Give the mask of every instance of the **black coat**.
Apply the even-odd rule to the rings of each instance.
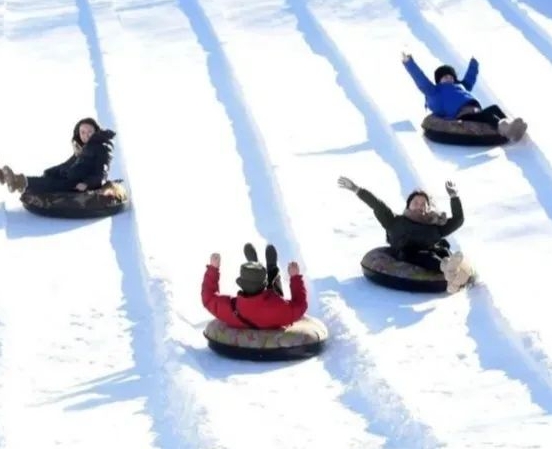
[[[464,221],[463,211],[461,202],[458,197],[451,197],[451,203],[452,217],[448,218],[445,223],[441,225],[435,224],[424,224],[413,221],[405,216],[394,214],[388,206],[370,192],[364,189],[360,189],[357,194],[360,199],[373,209],[376,218],[386,231],[387,241],[393,249],[398,251],[409,250],[422,250],[434,248],[442,242],[443,238],[449,235],[461,227]]]
[[[44,171],[44,176],[54,178],[68,180],[71,184],[86,183],[89,189],[98,189],[107,179],[112,159],[113,145],[111,141],[115,135],[115,132],[108,130],[100,130],[92,135],[83,148],[81,154],[71,156],[68,160],[61,164],[51,167]]]

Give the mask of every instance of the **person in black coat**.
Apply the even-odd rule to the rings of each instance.
[[[0,174],[0,183],[6,183],[10,192],[52,193],[57,192],[72,192],[99,189],[107,179],[112,158],[113,146],[111,141],[117,133],[109,129],[103,130],[93,118],[83,118],[74,127],[72,138],[74,153],[70,158],[61,164],[46,169],[42,176],[27,176],[23,174],[15,174],[9,166],[4,166]]]
[[[395,258],[434,271],[445,271],[442,263],[444,259],[448,261],[451,256],[450,245],[445,238],[461,227],[464,221],[462,205],[455,184],[448,180],[445,185],[450,198],[452,217],[448,218],[444,213],[439,213],[432,209],[429,195],[421,190],[415,190],[408,196],[405,209],[402,214],[396,214],[382,201],[366,189],[359,187],[346,177],[339,177],[338,185],[353,192],[374,211],[375,216],[386,232],[386,237]],[[462,253],[457,253],[457,259]]]

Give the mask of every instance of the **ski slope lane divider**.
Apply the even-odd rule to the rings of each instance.
[[[111,241],[122,276],[122,291],[125,297],[126,311],[128,317],[134,324],[131,331],[136,373],[139,377],[141,386],[138,390],[146,397],[146,411],[151,417],[158,444],[163,447],[187,448],[179,437],[175,418],[170,412],[179,407],[179,389],[168,370],[168,357],[173,351],[165,346],[164,338],[166,334],[167,320],[160,308],[164,300],[155,280],[150,278],[144,263],[144,256],[141,247],[135,213],[132,209],[125,213],[112,217]],[[87,0],[76,0],[78,11],[78,24],[87,41],[95,82],[95,106],[101,126],[116,130],[115,121],[110,102],[102,52],[91,5]],[[122,145],[118,145],[114,159],[113,170],[124,177],[129,193],[130,179],[125,172],[125,168]]]
[[[239,84],[213,27],[203,10],[196,0],[179,0],[180,8],[188,19],[199,43],[206,53],[208,70],[211,82],[215,89],[217,98],[223,106],[230,121],[236,144],[236,149],[242,160],[244,175],[249,188],[249,194],[256,226],[260,234],[269,242],[275,244],[283,260],[290,260],[297,255],[297,244],[293,239],[280,192],[277,183],[272,174],[273,170],[262,135],[249,111]]]
[[[526,40],[532,44],[551,64],[552,62],[552,40],[551,36],[522,9],[517,1],[507,0],[487,0],[490,5],[499,12],[508,23],[522,33]]]

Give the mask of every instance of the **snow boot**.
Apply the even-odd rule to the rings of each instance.
[[[267,270],[269,270],[269,269],[277,266],[277,251],[273,244],[268,244],[266,247],[265,251],[265,255]]]
[[[5,181],[8,187],[9,192],[12,193],[16,191],[23,192],[27,187],[27,180],[24,174],[14,174],[10,167],[4,166],[2,170]]]
[[[528,125],[521,118],[517,118],[512,121],[511,127],[511,131],[510,133],[512,137],[510,138],[515,142],[517,142],[522,139],[526,132]]]
[[[265,250],[265,255],[268,277],[268,287],[270,288],[283,298],[283,294],[284,296],[280,272],[277,261],[278,257],[277,251],[274,245],[268,244]]]
[[[527,125],[521,118],[517,118],[513,120],[507,119],[500,119],[498,126],[498,133],[512,141],[516,142],[520,140],[523,136],[527,129]]]
[[[451,256],[443,259],[441,263],[441,269],[447,282],[447,292],[452,294],[460,290],[461,288],[475,283],[475,273],[465,258],[462,252],[458,251]]]
[[[258,256],[255,247],[250,243],[246,243],[243,249],[245,257],[248,262],[258,262]]]
[[[512,122],[510,119],[504,118],[499,121],[498,126],[498,133],[503,136],[511,140],[511,132]]]

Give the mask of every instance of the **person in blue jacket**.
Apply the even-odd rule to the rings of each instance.
[[[403,64],[418,88],[425,95],[426,105],[434,115],[447,120],[461,120],[488,123],[502,135],[513,141],[520,141],[527,129],[527,125],[521,118],[509,119],[498,105],[493,105],[483,108],[471,91],[476,83],[479,69],[479,63],[475,58],[471,58],[463,80],[459,80],[454,67],[447,65],[442,65],[435,70],[433,83],[419,67],[410,54],[403,53]]]

